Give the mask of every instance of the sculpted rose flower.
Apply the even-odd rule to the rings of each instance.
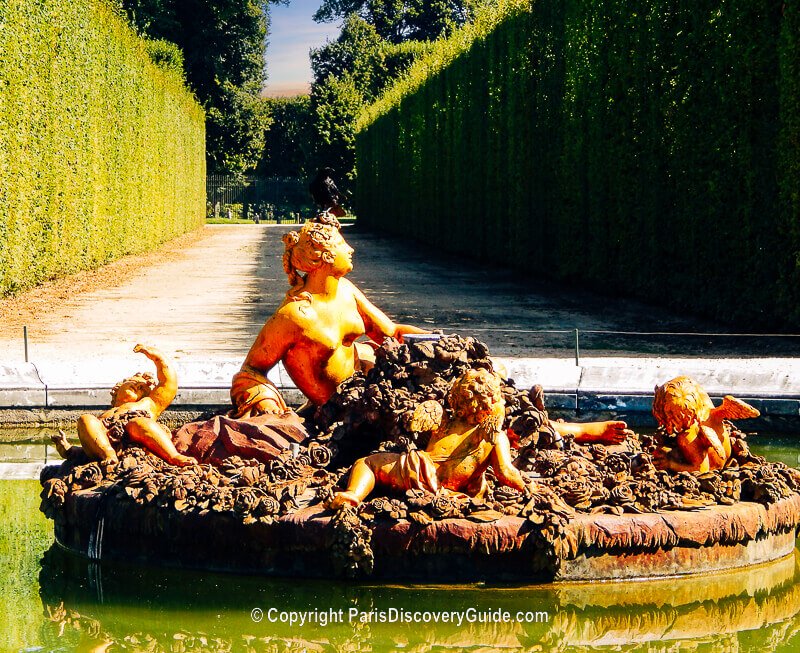
[[[563,498],[566,503],[577,508],[588,508],[591,503],[591,499],[593,492],[592,484],[584,477],[578,477],[559,484],[559,489],[563,494]]]
[[[103,475],[99,465],[95,462],[75,469],[75,481],[81,484],[85,488],[94,487],[103,481]]]
[[[631,470],[634,475],[645,478],[653,478],[656,474],[656,469],[652,462],[652,459],[650,455],[646,453],[639,453],[631,460]]]
[[[390,511],[390,504],[388,499],[384,497],[376,497],[369,502],[373,509],[376,514]]]
[[[631,468],[631,459],[626,455],[622,453],[611,453],[605,458],[604,463],[606,467],[610,472],[614,473],[623,471],[630,474]]]
[[[250,486],[254,485],[259,479],[260,475],[259,469],[256,467],[246,467],[242,469],[240,477],[240,481],[243,485]]]
[[[600,444],[592,444],[589,448],[589,452],[595,462],[601,462],[605,460],[608,455],[608,450],[604,445]]]
[[[280,510],[280,503],[275,497],[268,495],[261,498],[257,511],[259,515],[277,515]]]
[[[329,464],[332,458],[332,451],[326,446],[317,442],[310,442],[308,449],[308,457],[312,466],[318,468],[324,468]]]
[[[206,507],[210,510],[221,513],[235,510],[235,496],[229,491],[215,493],[204,502],[208,505]]]
[[[42,497],[51,501],[55,507],[60,507],[63,505],[65,496],[68,491],[68,487],[63,480],[57,478],[53,478],[48,480],[43,484]]]
[[[387,509],[390,518],[396,520],[405,519],[407,514],[407,508],[406,504],[401,501],[396,499],[389,500],[389,502]]]
[[[290,478],[289,470],[286,464],[276,464],[277,461],[271,461],[268,467],[268,475],[272,481],[284,481]]]
[[[609,499],[613,504],[622,505],[631,504],[635,502],[636,498],[629,485],[620,485],[611,490]]]
[[[152,470],[152,468],[146,469],[139,467],[125,477],[126,484],[131,487],[137,487],[143,485],[149,477]]]
[[[431,508],[435,516],[442,519],[461,516],[461,510],[458,501],[453,497],[439,491],[432,499],[431,504]]]
[[[533,465],[534,471],[544,476],[551,476],[556,472],[567,458],[567,454],[557,450],[544,450],[536,452],[536,460]]]
[[[434,495],[421,489],[411,489],[406,491],[406,502],[409,507],[414,508],[421,509],[429,506]]]
[[[502,486],[495,488],[494,493],[495,500],[505,505],[521,502],[523,497],[521,492],[513,488],[506,486]]]
[[[235,497],[233,502],[233,506],[236,512],[240,514],[245,514],[254,511],[259,504],[260,500],[256,493],[248,488],[237,489],[235,493]]]

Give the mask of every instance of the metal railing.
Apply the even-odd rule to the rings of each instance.
[[[757,341],[761,344],[765,344],[768,339],[788,339],[792,341],[792,347],[773,347],[769,354],[774,355],[790,355],[794,357],[800,357],[800,334],[786,333],[744,333],[722,332],[678,332],[656,331],[631,331],[588,329],[552,329],[548,330],[491,328],[470,328],[469,332],[482,333],[548,335],[561,335],[569,337],[576,366],[580,365],[581,352],[586,340],[586,336],[620,336],[624,338],[653,338],[672,339],[676,338],[733,339],[752,339]],[[730,347],[726,349],[735,357],[741,356],[752,357],[752,353],[745,354]],[[648,352],[642,348],[630,349],[630,353],[634,353],[640,355]],[[768,352],[762,351],[757,355],[762,355]],[[464,327],[460,327],[459,331],[465,331]],[[608,349],[598,347],[594,349]]]
[[[283,220],[299,221],[300,216],[310,216],[313,212],[313,204],[306,182],[296,178],[267,178],[251,176],[217,175],[207,175],[206,185],[208,217],[221,218],[240,218],[282,222]]]
[[[457,327],[446,327],[442,329],[445,333],[462,333],[528,334],[533,336],[546,335],[560,335],[568,338],[576,366],[580,366],[581,353],[585,348],[587,336],[620,336],[624,338],[704,338],[751,339],[757,342],[761,351],[757,354],[745,353],[737,348],[728,348],[724,351],[705,352],[718,356],[725,355],[735,358],[742,357],[787,356],[800,358],[800,334],[788,333],[752,333],[706,332],[628,331],[588,329],[520,329],[467,327],[461,325]],[[593,351],[608,351],[609,349],[639,356],[650,353],[644,348],[623,348],[607,345],[603,347],[594,347]],[[24,325],[22,334],[25,363],[29,362],[29,327]],[[769,339],[777,341],[769,351],[763,347]],[[783,341],[791,341],[791,346],[787,347]],[[535,348],[545,349],[544,345]],[[563,346],[557,348],[562,349],[567,348]]]

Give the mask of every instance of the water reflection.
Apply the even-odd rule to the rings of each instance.
[[[40,576],[40,593],[46,617],[41,640],[46,649],[146,651],[377,651],[404,650],[420,652],[470,649],[483,652],[640,650],[759,651],[793,650],[800,642],[800,576],[795,556],[764,566],[722,575],[682,578],[656,582],[591,584],[521,588],[471,586],[465,587],[373,586],[327,582],[265,579],[98,565],[51,548],[45,555]],[[375,623],[376,612],[391,618],[391,610],[462,613],[477,621],[469,623]],[[317,621],[301,625],[269,620],[269,607],[278,612],[317,613]],[[320,623],[320,613],[337,614],[341,609],[344,623]],[[513,616],[510,624],[490,621],[504,611]],[[256,624],[250,614],[255,607],[264,610],[264,619]],[[518,612],[528,612],[530,624],[514,620]],[[360,622],[372,615],[373,622]],[[348,620],[351,609],[356,620]]]

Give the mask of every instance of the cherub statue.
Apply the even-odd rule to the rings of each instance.
[[[70,447],[62,430],[52,439],[60,455],[69,459],[74,451],[82,449],[90,459],[117,462],[116,450],[127,439],[144,447],[170,464],[182,466],[197,463],[194,458],[180,454],[173,444],[170,432],[156,421],[177,394],[177,377],[173,369],[158,349],[137,344],[132,351],[143,354],[156,365],[157,381],[148,373],[138,373],[116,384],[111,391],[111,408],[101,414],[99,418],[89,414],[81,415],[76,423],[81,447]]]
[[[725,420],[752,418],[760,416],[758,410],[746,403],[729,395],[725,396],[720,406],[715,407],[709,396],[698,383],[686,376],[679,376],[656,388],[652,411],[659,425],[670,435],[676,434],[675,449],[663,445],[655,451],[654,462],[658,468],[675,471],[706,471],[723,468],[730,458],[732,450],[731,425]]]
[[[522,491],[526,486],[520,471],[513,466],[510,445],[507,434],[502,430],[505,408],[499,379],[486,369],[469,370],[455,381],[449,391],[446,399],[452,415],[448,419],[440,405],[438,410],[426,402],[415,412],[412,429],[433,431],[425,452],[415,450],[404,453],[376,453],[356,461],[350,471],[347,490],[336,493],[331,503],[332,508],[359,504],[371,493],[376,484],[395,491],[422,489],[435,493],[441,488],[480,498],[488,488],[484,473],[490,465],[500,483]]]

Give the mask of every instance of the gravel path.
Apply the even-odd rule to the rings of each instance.
[[[155,344],[179,360],[228,360],[243,357],[265,319],[277,308],[288,286],[281,264],[281,235],[291,228],[284,225],[211,225],[148,254],[129,257],[104,268],[51,283],[13,299],[0,301],[0,362],[23,361],[22,325],[29,328],[29,353],[32,360],[76,362],[89,359],[130,359],[132,346],[139,341]],[[352,278],[374,303],[396,320],[481,337],[498,356],[572,356],[574,334],[533,334],[533,330],[572,330],[728,332],[725,326],[682,317],[638,302],[610,298],[545,283],[510,272],[474,264],[416,244],[347,229],[344,235],[356,250]],[[601,334],[581,334],[583,355],[800,356],[800,340],[676,337],[641,337]]]

